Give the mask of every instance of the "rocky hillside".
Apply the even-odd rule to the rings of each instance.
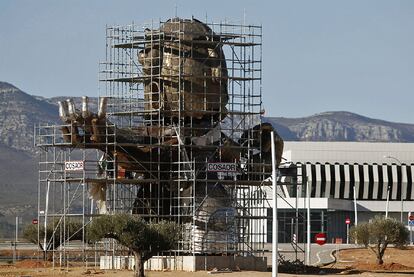
[[[34,146],[34,126],[38,124],[43,124],[47,123],[52,124],[59,123],[57,101],[66,99],[66,97],[59,97],[47,99],[41,97],[29,95],[16,87],[8,83],[0,82],[0,190],[7,193],[0,193],[0,237],[10,237],[14,230],[14,224],[15,216],[23,217],[23,224],[31,221],[37,214],[37,206],[38,164],[36,154],[37,150]],[[91,109],[96,109],[96,99],[92,99]],[[80,108],[80,98],[76,98],[75,101]]]
[[[35,124],[49,122],[54,123],[57,119],[57,106],[49,103],[37,97],[32,96],[22,91],[9,83],[0,82],[0,143],[6,146],[17,150],[21,150],[34,155],[35,151],[33,144],[33,132]]]
[[[69,97],[58,97],[46,98],[38,96],[33,96],[26,93],[11,84],[4,82],[0,82],[0,143],[8,147],[26,152],[33,156],[36,152],[34,145],[34,126],[41,124],[59,124],[61,123],[58,117],[58,101],[63,101]],[[97,98],[91,98],[89,107],[91,111],[97,111]],[[81,97],[73,97],[76,107],[81,108]]]
[[[309,141],[358,141],[381,142],[414,142],[414,124],[395,123],[377,119],[373,119],[349,112],[326,112],[307,117],[299,118],[290,118],[276,117],[266,118],[265,120],[273,124],[281,135],[286,140]]]

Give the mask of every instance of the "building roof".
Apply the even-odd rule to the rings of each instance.
[[[283,156],[287,161],[304,163],[308,162],[313,163],[348,163],[350,164],[357,163],[361,164],[366,163],[370,164],[374,163],[381,164],[386,163],[390,164],[394,163],[397,164],[401,163],[410,164],[414,163],[414,143],[389,143],[367,142],[299,142],[287,141],[284,145],[284,151]],[[392,158],[385,158],[385,156],[394,157]]]

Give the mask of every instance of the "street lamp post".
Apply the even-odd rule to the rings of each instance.
[[[401,216],[400,220],[402,224],[403,222],[404,201],[403,196],[403,183],[405,171],[402,168],[402,162],[398,159],[396,157],[390,156],[384,156],[384,158],[392,159],[396,161],[399,165],[401,169],[401,183],[399,184],[401,187],[401,196],[400,194],[401,200]],[[389,191],[389,186],[388,184],[387,195],[387,200],[386,213],[386,217],[388,216],[389,198],[390,189]]]
[[[272,179],[273,199],[273,203],[272,226],[272,277],[278,277],[278,239],[277,204],[277,178],[276,149],[274,141],[274,133],[272,130],[271,134],[271,138],[272,164]]]
[[[388,218],[389,205],[390,191],[390,187],[388,183],[387,186],[387,190],[386,205],[385,218]]]

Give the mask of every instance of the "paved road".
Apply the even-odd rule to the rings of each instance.
[[[325,264],[334,261],[331,255],[332,251],[341,249],[352,248],[357,247],[352,244],[346,245],[348,244],[326,244],[322,246],[315,244],[311,244],[311,265]],[[303,250],[297,249],[299,250],[297,256],[291,244],[279,244],[278,249],[281,255],[283,255],[286,260],[295,260],[296,258],[302,261],[305,261],[304,251],[302,251],[306,249],[306,244],[297,244]],[[268,265],[271,265],[271,252],[266,255],[268,258]],[[266,245],[266,249],[271,249],[271,244]]]
[[[333,250],[337,250],[341,249],[352,248],[356,246],[352,244],[326,244],[322,246],[315,244],[311,244],[311,264],[315,265],[328,263],[333,261],[331,254]],[[295,260],[296,258],[303,261],[305,259],[303,250],[306,249],[306,244],[297,244],[302,250],[298,249],[298,253],[296,254],[291,244],[279,244],[278,247],[280,254],[284,256],[285,259],[290,260]],[[17,245],[17,249],[22,250],[36,250],[37,246],[31,243],[19,242]],[[12,242],[0,242],[0,250],[13,250]],[[269,251],[265,254],[268,258],[268,264],[271,265],[271,243],[265,245],[265,249]],[[71,242],[68,248],[71,249],[81,249],[82,247],[80,242]]]

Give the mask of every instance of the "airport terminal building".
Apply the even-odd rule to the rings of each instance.
[[[388,201],[388,216],[401,220],[407,225],[409,212],[414,211],[414,143],[380,143],[358,142],[285,142],[284,151],[285,167],[289,168],[290,173],[278,178],[279,185],[278,216],[280,242],[290,242],[296,239],[300,242],[305,240],[307,199],[305,187],[309,187],[310,195],[311,221],[312,238],[318,232],[325,232],[329,243],[339,238],[346,242],[347,230],[345,220],[349,217],[352,226],[357,222],[367,221],[376,215],[385,215]],[[267,220],[268,242],[271,242],[271,221]],[[268,210],[268,219],[271,215],[271,209]],[[282,165],[281,172],[286,171]]]

